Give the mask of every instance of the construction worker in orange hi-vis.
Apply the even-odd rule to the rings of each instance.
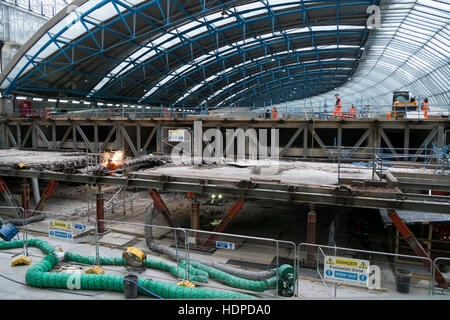
[[[429,108],[428,103],[429,105],[428,98],[425,98],[423,102],[422,103],[421,110],[424,111],[424,117],[427,118],[428,118],[428,114]]]
[[[342,99],[338,96],[340,95],[336,93],[335,95],[336,99],[336,102],[334,111],[334,115],[341,117],[342,115],[341,111],[342,105]]]
[[[109,169],[110,173],[109,171],[109,176],[113,176],[111,175],[116,171],[114,171],[117,167],[117,166],[114,162],[113,163],[111,157],[110,159],[109,157],[108,162],[106,167]]]
[[[354,105],[352,103],[352,106],[350,108],[350,112],[351,116],[356,118],[357,114],[357,111]]]
[[[273,119],[276,119],[277,117],[277,111],[275,107],[274,107],[272,111]]]

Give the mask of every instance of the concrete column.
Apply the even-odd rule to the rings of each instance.
[[[156,129],[156,150],[157,152],[161,152],[162,150],[162,145],[161,140],[162,136],[161,135],[161,125],[162,124],[158,123]]]
[[[408,161],[408,159],[407,155],[409,154],[409,148],[410,132],[410,128],[408,127],[407,126],[404,130],[404,154],[406,157],[403,159],[406,161]]]
[[[38,204],[40,201],[40,194],[39,190],[38,179],[36,178],[31,178],[32,182],[33,196],[36,204]]]
[[[140,156],[141,154],[141,148],[142,150],[141,143],[141,129],[140,125],[137,125],[136,128],[136,147],[137,155]]]
[[[306,124],[303,130],[303,158],[307,158],[308,156],[308,148],[307,144],[308,136],[308,127]]]

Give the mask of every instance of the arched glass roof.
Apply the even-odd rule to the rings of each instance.
[[[355,73],[370,31],[366,25],[368,7],[379,2],[375,0],[333,1],[303,0],[218,1],[136,0],[75,0],[47,23],[26,43],[0,76],[0,87],[4,95],[26,93],[52,97],[71,97],[122,102],[135,102],[181,106],[197,106],[205,104],[209,107],[223,106],[226,99],[232,103],[239,100],[243,107],[262,103],[268,95],[283,100],[289,90],[295,90],[299,97],[309,97],[323,93],[343,84]]]
[[[350,80],[336,90],[313,98],[307,104],[323,104],[328,98],[328,105],[334,104],[334,93],[338,92],[345,103],[349,104],[363,101],[368,104],[389,107],[392,102],[392,92],[397,90],[402,91],[408,91],[419,100],[428,97],[435,110],[443,109],[447,110],[450,100],[450,5],[448,1],[419,0],[415,1],[401,0],[384,0],[380,2],[381,14],[381,24],[380,28],[372,32],[365,46],[365,51],[361,58],[361,64]],[[304,105],[304,101],[294,101],[289,103],[290,107]]]

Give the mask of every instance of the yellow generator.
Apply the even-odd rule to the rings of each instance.
[[[396,119],[406,118],[407,113],[418,113],[418,104],[415,98],[411,97],[409,91],[397,91],[393,93],[392,116],[392,117]]]

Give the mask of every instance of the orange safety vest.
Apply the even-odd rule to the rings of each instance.
[[[277,112],[275,108],[272,110],[272,112],[273,118],[276,119],[277,117]]]
[[[336,105],[334,111],[334,115],[342,116],[341,112],[342,102],[341,98],[336,98]]]
[[[195,193],[191,192],[188,192],[187,195],[188,198],[195,198]]]
[[[391,118],[391,112],[388,112],[387,114],[387,118]]]
[[[108,162],[107,167],[110,170],[109,175],[109,176],[113,176],[111,175],[115,172],[114,171],[117,167],[117,165],[116,164],[112,162]]]
[[[428,118],[428,110],[429,112],[428,102],[422,102],[422,111],[425,111],[424,116],[426,118]]]
[[[356,117],[357,113],[356,109],[352,107],[351,106],[350,111],[351,115]]]

